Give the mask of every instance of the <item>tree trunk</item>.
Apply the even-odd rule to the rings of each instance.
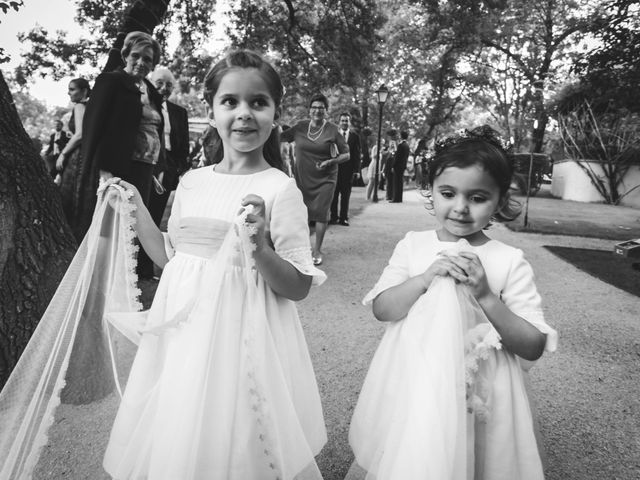
[[[29,339],[75,252],[76,243],[64,217],[59,192],[46,170],[44,162],[25,131],[19,118],[8,87],[0,71],[0,387],[4,384]]]

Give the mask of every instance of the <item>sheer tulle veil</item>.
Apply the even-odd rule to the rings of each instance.
[[[141,308],[134,270],[135,258],[133,205],[122,188],[114,184],[111,188],[98,190],[98,201],[91,226],[48,307],[0,395],[0,479],[31,478],[42,448],[47,442],[48,429],[53,422],[56,409],[61,402],[71,404],[85,404],[104,398],[116,389],[120,390],[114,352],[118,344],[112,340],[115,332],[105,321],[110,312],[136,312]]]
[[[88,461],[104,454],[103,467],[116,478],[134,478],[130,473],[113,474],[109,468],[119,468],[121,460],[135,463],[131,471],[150,472],[146,455],[133,452],[130,459],[104,449],[109,431],[118,430],[113,422],[118,399],[133,358],[150,339],[184,332],[191,357],[206,360],[187,363],[189,375],[170,376],[183,366],[172,363],[166,374],[180,383],[161,399],[179,403],[180,408],[161,411],[166,416],[152,422],[153,426],[162,425],[161,440],[155,437],[161,463],[181,473],[173,475],[161,468],[159,478],[195,479],[200,478],[249,478],[238,474],[246,463],[255,466],[256,474],[250,478],[281,478],[285,480],[317,480],[322,478],[313,456],[327,439],[320,413],[319,425],[297,417],[296,410],[305,406],[292,396],[288,376],[293,370],[282,368],[282,339],[272,332],[265,306],[274,301],[252,260],[252,226],[245,221],[248,208],[231,223],[225,222],[222,243],[212,258],[207,260],[198,291],[176,315],[165,317],[141,312],[136,284],[133,206],[120,186],[98,191],[98,201],[92,225],[18,363],[0,395],[0,479],[26,479],[41,475],[49,477],[49,449],[63,448],[77,464],[79,458],[87,458],[87,451],[95,451]],[[61,403],[56,422],[68,412],[77,424],[80,410],[86,422],[95,426],[100,415],[113,415],[89,441],[66,438],[57,442],[58,428],[51,428],[57,408]],[[210,372],[208,360],[218,325],[234,325],[239,334],[231,354],[237,356],[215,372]],[[202,386],[213,380],[230,387],[213,395],[223,409],[211,409]],[[211,449],[235,459],[232,467],[208,463]],[[212,430],[230,432],[212,447],[208,433]],[[216,350],[218,364],[223,364],[229,349]],[[236,365],[232,378],[225,383],[230,362]],[[135,388],[128,390],[123,399],[137,398]],[[252,452],[238,438],[252,440]],[[158,478],[158,471],[154,469],[149,478]],[[173,429],[166,427],[170,420],[178,427]],[[86,470],[103,470],[97,464]],[[302,398],[315,398],[312,392]],[[288,342],[301,340],[295,335]],[[156,414],[156,402],[150,408]],[[167,444],[160,441],[169,435]],[[240,283],[232,281],[237,274]],[[83,424],[78,429],[92,428]],[[135,478],[148,477],[143,473]]]

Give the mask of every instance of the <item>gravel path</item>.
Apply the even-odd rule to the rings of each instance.
[[[606,479],[631,480],[640,479],[640,301],[637,297],[612,287],[560,260],[542,246],[550,245],[611,250],[613,241],[589,238],[515,233],[498,224],[489,232],[492,237],[523,249],[537,274],[537,284],[543,298],[546,318],[560,333],[560,344],[557,353],[545,355],[530,372],[547,456],[547,480],[575,480]],[[325,240],[325,270],[330,279],[322,286],[315,288],[299,307],[321,392],[329,440],[317,460],[326,480],[342,480],[354,459],[347,442],[348,426],[365,374],[384,329],[360,301],[378,278],[398,240],[409,230],[422,230],[435,227],[435,221],[423,207],[421,198],[413,191],[406,192],[404,204],[368,203],[363,198],[364,188],[355,188],[352,197],[353,211],[350,227],[330,227]],[[92,408],[61,406],[36,478],[93,479],[107,478],[100,466],[115,401],[111,398]],[[83,454],[75,453],[81,445]]]

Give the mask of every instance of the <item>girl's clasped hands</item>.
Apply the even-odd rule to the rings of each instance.
[[[478,256],[472,252],[461,251],[458,255],[444,254],[429,267],[422,275],[424,283],[425,289],[429,288],[435,276],[452,277],[456,283],[464,284],[469,287],[470,291],[476,299],[480,299],[491,293],[484,268]]]

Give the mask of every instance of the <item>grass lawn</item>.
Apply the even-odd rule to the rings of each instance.
[[[581,270],[594,276],[607,283],[637,296],[640,296],[640,258],[631,259],[615,254],[611,251],[564,247],[558,246],[549,246],[545,245],[544,247],[560,258],[572,264]]]
[[[560,258],[572,264],[578,268],[612,285],[640,297],[640,271],[632,267],[635,262],[640,268],[640,258],[632,259],[613,254],[613,244],[621,241],[640,238],[640,209],[629,207],[567,201],[551,197],[548,186],[544,186],[538,196],[529,199],[527,226],[524,225],[525,215],[524,208],[522,215],[514,221],[506,224],[511,230],[547,234],[592,237],[612,240],[612,250],[596,250],[550,246],[544,246]],[[516,197],[524,206],[526,198]]]

